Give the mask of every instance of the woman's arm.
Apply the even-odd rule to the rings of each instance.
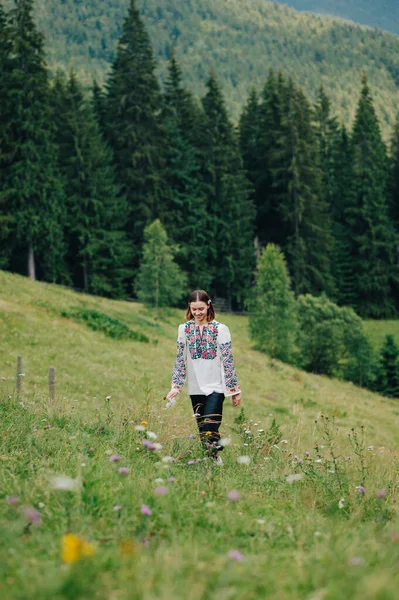
[[[178,330],[177,347],[177,354],[175,363],[172,375],[172,388],[167,397],[171,396],[172,398],[182,391],[185,383],[186,377],[186,343],[184,329],[184,325],[180,325]],[[173,395],[172,392],[176,392]]]
[[[233,358],[231,337],[229,329],[227,326],[220,324],[219,329],[218,342],[221,354],[221,358],[223,369],[225,383],[226,393],[227,396],[233,396],[233,403],[237,406],[241,399],[241,391],[234,363],[234,358]],[[239,402],[236,404],[235,399]]]

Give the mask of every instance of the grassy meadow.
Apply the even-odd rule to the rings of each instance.
[[[187,395],[183,392],[175,406],[166,410],[164,397],[169,389],[178,324],[184,320],[183,311],[169,310],[155,323],[153,315],[139,304],[96,298],[0,271],[0,574],[0,598],[54,600],[68,599],[147,600],[160,599],[221,600],[267,598],[321,600],[346,599],[395,600],[399,583],[398,460],[398,428],[399,402],[337,380],[314,376],[277,362],[272,368],[267,358],[251,348],[245,316],[216,315],[230,327],[237,370],[243,391],[243,412],[226,400],[222,428],[226,443],[223,467],[213,463],[202,453]],[[55,401],[48,399],[48,367],[55,367]],[[16,389],[17,355],[22,355],[23,378],[19,396]],[[375,339],[386,324],[366,323]]]

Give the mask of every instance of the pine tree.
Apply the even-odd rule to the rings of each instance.
[[[23,252],[25,256],[26,271],[32,279],[36,279],[37,257],[39,262],[41,277],[51,281],[67,281],[68,277],[64,263],[65,246],[63,236],[64,214],[64,196],[55,158],[57,154],[51,124],[48,77],[43,48],[43,36],[37,31],[32,18],[33,4],[32,0],[15,0],[16,7],[10,13],[12,32],[12,61],[9,92],[12,109],[12,125],[9,137],[10,157],[4,173],[4,184],[8,189],[8,193],[15,218],[17,247],[14,251],[14,259],[17,263],[19,253]]]
[[[174,261],[173,247],[169,246],[166,231],[158,218],[144,230],[144,242],[141,262],[135,283],[135,291],[140,301],[147,305],[155,308],[157,318],[159,307],[175,305],[187,291],[187,281],[185,275]]]
[[[201,187],[199,175],[199,160],[197,151],[193,144],[191,136],[198,118],[197,112],[191,94],[183,87],[181,72],[173,51],[165,84],[163,120],[168,138],[166,153],[166,163],[164,177],[167,184],[168,194],[160,212],[168,235],[178,246],[176,261],[188,275],[190,288],[195,289],[207,289],[211,283],[211,275],[207,263],[208,247],[207,230],[208,220],[205,194]]]
[[[10,85],[10,75],[12,62],[11,57],[12,48],[11,33],[3,8],[0,3],[0,268],[4,268],[8,266],[9,259],[11,248],[11,234],[13,226],[12,210],[5,185],[4,177],[10,158],[10,153],[9,142],[11,122],[11,106],[9,89]]]
[[[155,74],[155,63],[150,40],[136,6],[135,0],[131,0],[129,10],[123,26],[123,34],[119,41],[116,55],[107,85],[107,102],[106,137],[113,151],[117,182],[128,202],[128,215],[127,232],[134,251],[133,266],[137,269],[140,256],[144,227],[159,215],[166,192],[162,175],[164,167],[164,151],[166,147],[166,136],[160,120],[162,101],[159,84]]]
[[[391,397],[399,397],[399,364],[398,362],[399,350],[394,340],[393,335],[386,335],[385,342],[381,350],[380,358],[381,366],[381,376],[379,384],[379,391],[384,395]]]
[[[123,295],[126,280],[129,275],[128,265],[131,252],[124,231],[127,208],[125,199],[121,197],[114,181],[114,174],[111,165],[111,153],[105,145],[91,106],[85,98],[83,91],[72,71],[68,82],[59,73],[54,83],[52,96],[53,102],[53,118],[56,124],[59,149],[59,164],[65,183],[67,215],[66,222],[66,238],[68,246],[68,259],[75,286],[96,294],[118,297]]]
[[[251,338],[256,342],[256,347],[265,352],[273,359],[277,358],[289,363],[293,356],[296,331],[296,311],[294,294],[290,289],[290,281],[284,256],[279,248],[273,244],[268,244],[264,249],[258,261],[255,287],[251,298],[248,303],[248,309],[250,313],[249,326]]]
[[[331,263],[332,241],[331,224],[328,208],[323,198],[321,174],[315,133],[312,124],[312,112],[309,103],[300,89],[290,80],[280,93],[284,95],[284,115],[282,120],[278,145],[270,152],[269,163],[273,178],[273,184],[276,189],[276,204],[285,228],[285,237],[283,247],[287,259],[295,293],[299,294],[308,292],[316,295],[324,292],[330,295],[334,295],[334,284],[331,272]]]
[[[98,125],[103,136],[106,130],[107,116],[107,108],[106,95],[102,88],[99,85],[94,79],[92,89],[92,106]]]
[[[255,260],[254,243],[254,222],[255,212],[250,196],[250,185],[245,175],[239,149],[238,138],[228,117],[223,96],[215,76],[211,74],[207,83],[207,93],[203,99],[204,115],[204,123],[201,137],[202,179],[208,200],[209,223],[207,236],[210,252],[209,267],[213,277],[213,294],[226,299],[230,308],[233,303],[242,306],[249,287]]]
[[[352,136],[352,145],[354,154],[355,198],[356,204],[349,217],[354,244],[354,271],[356,275],[356,307],[360,315],[377,318],[392,316],[394,312],[394,305],[391,293],[391,282],[397,278],[394,262],[396,238],[389,215],[388,192],[388,167],[386,149],[382,139],[366,76],[364,78]]]

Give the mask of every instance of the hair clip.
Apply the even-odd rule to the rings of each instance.
[[[212,301],[210,298],[208,301],[208,305],[209,305],[213,302]]]

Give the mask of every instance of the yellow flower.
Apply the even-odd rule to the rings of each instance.
[[[147,426],[148,424],[148,422],[144,420],[141,422],[142,425]]]
[[[80,537],[73,534],[64,534],[61,539],[62,547],[61,557],[64,562],[68,564],[72,564],[78,561],[82,556],[88,557],[94,555],[96,551],[95,545],[80,538]]]
[[[206,436],[208,436],[212,435],[212,432],[211,431],[207,431],[206,434]]]

